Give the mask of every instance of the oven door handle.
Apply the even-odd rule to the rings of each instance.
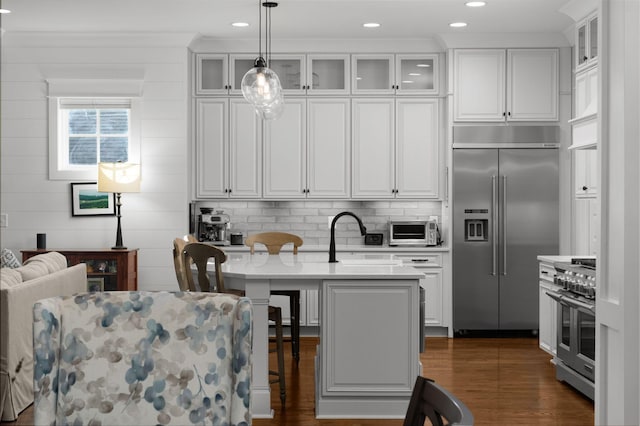
[[[567,305],[567,303],[565,303],[562,296],[554,292],[546,291],[546,294],[557,302],[561,304]]]
[[[582,302],[572,298],[557,294],[558,293],[546,291],[546,294],[550,297],[558,302],[558,303],[581,310],[584,312],[589,313],[595,315],[595,305]]]

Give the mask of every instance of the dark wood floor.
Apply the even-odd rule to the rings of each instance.
[[[517,425],[582,426],[594,424],[593,403],[576,391],[555,379],[555,370],[550,363],[550,356],[538,348],[538,338],[435,338],[427,338],[426,352],[421,355],[424,374],[447,388],[465,402],[474,414],[476,425]],[[346,426],[400,426],[403,420],[315,420],[314,415],[314,389],[313,360],[318,339],[304,336],[301,343],[301,360],[297,368],[288,353],[286,362],[287,396],[286,408],[282,407],[278,398],[277,385],[273,384],[272,405],[276,411],[274,419],[254,419],[254,426],[313,426],[317,425]],[[2,423],[8,425],[33,425],[32,406],[20,414],[18,421]]]

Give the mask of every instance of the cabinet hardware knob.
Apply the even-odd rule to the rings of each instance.
[[[584,56],[583,59],[583,61],[587,61],[589,58],[586,56]]]
[[[583,186],[582,189],[584,191],[588,190],[588,187],[587,186]]]
[[[502,116],[503,115],[504,118],[506,116],[506,112],[503,112]]]

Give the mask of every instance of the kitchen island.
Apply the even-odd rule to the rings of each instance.
[[[228,261],[222,265],[226,288],[244,289],[253,304],[254,316],[252,397],[252,413],[255,418],[269,418],[274,416],[270,404],[270,388],[268,374],[268,309],[270,290],[283,289],[316,289],[320,291],[320,339],[315,360],[316,373],[315,408],[317,418],[404,418],[415,378],[422,373],[419,355],[419,281],[423,275],[413,268],[404,266],[392,256],[376,254],[345,258],[337,263],[328,263],[326,253],[268,255],[264,254],[228,253]]]

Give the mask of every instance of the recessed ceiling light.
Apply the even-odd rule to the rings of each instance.
[[[11,13],[11,11],[7,9],[0,9],[0,14],[6,14]]]
[[[455,23],[450,23],[449,26],[455,28],[459,28],[466,27],[467,25],[467,23],[463,22],[453,22]]]
[[[381,26],[379,25],[381,24],[372,22],[370,23],[365,23],[364,22],[363,27],[368,28],[376,28]]]
[[[249,25],[248,23],[244,22],[235,22],[231,24],[234,27],[248,27]]]
[[[482,1],[467,1],[465,4],[466,6],[471,7],[481,7],[486,5],[486,2]]]

